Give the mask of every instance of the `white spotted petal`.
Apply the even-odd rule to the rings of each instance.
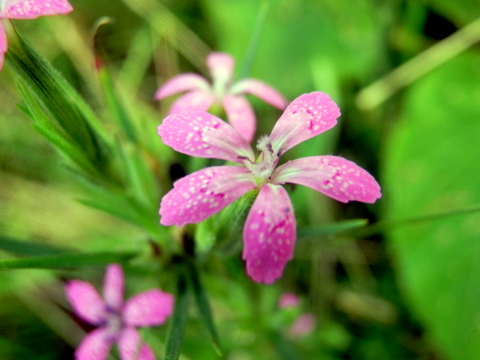
[[[166,117],[158,128],[158,133],[164,143],[179,152],[189,155],[199,157],[220,159],[242,163],[244,159],[253,159],[253,151],[248,143],[233,127],[222,120],[206,112],[182,112],[177,114],[173,114]]]
[[[158,289],[153,289],[138,294],[130,298],[125,304],[123,312],[123,319],[125,323],[131,326],[137,327],[154,326],[164,324],[173,311],[174,299],[173,295],[163,292]]]
[[[336,120],[340,115],[340,110],[333,100],[327,94],[320,92],[313,92],[308,94],[304,94],[297,98],[287,107],[282,115],[275,125],[270,136],[270,139],[275,153],[280,154],[300,143],[328,130],[337,124]]]
[[[279,184],[288,183],[300,184],[314,189],[334,199],[345,203],[353,200],[368,203],[372,203],[381,197],[381,192],[380,187],[376,180],[368,172],[352,162],[341,157],[335,156],[311,156],[290,161],[279,167],[273,175],[272,182]]]
[[[80,318],[89,323],[95,325],[100,325],[106,320],[106,309],[103,300],[93,285],[87,282],[78,280],[70,280],[66,286],[66,296],[71,304],[74,311]]]
[[[178,180],[174,183],[174,188],[163,197],[160,206],[161,224],[166,226],[173,225],[181,226],[192,223],[198,223],[218,212],[231,203],[257,186],[250,171],[244,167],[234,166],[219,166],[202,169]]]
[[[21,19],[32,19],[41,16],[55,15],[66,14],[74,10],[67,0],[6,0],[3,4],[0,10],[0,18]]]
[[[118,340],[118,344],[120,355],[121,360],[155,360],[155,356],[152,350],[148,344],[142,343],[141,338],[139,332],[135,328],[131,327],[126,327],[120,334]]]
[[[288,195],[285,189],[281,186],[270,184],[265,184],[261,189],[247,217],[243,232],[243,259],[246,260],[247,274],[255,281],[270,284],[281,277],[284,268],[287,262],[292,258],[296,234],[296,223],[291,203]]]
[[[100,327],[87,334],[81,342],[75,352],[75,360],[103,360],[107,359],[110,349],[115,341],[116,341],[116,337],[111,333],[107,327]]]

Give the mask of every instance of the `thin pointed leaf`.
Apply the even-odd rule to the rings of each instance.
[[[45,255],[60,254],[65,252],[67,250],[62,249],[52,246],[29,241],[23,241],[15,239],[8,237],[0,236],[0,250],[6,251],[17,255],[36,256]]]
[[[69,141],[74,142],[96,166],[100,170],[105,170],[108,164],[107,145],[108,141],[98,119],[93,111],[79,95],[50,63],[43,58],[27,43],[17,34],[17,37],[12,39],[6,58],[7,62],[25,84],[54,118],[56,123],[65,133]]]
[[[214,348],[217,353],[217,355],[222,356],[222,352],[221,348],[220,341],[214,322],[208,297],[202,284],[199,276],[199,272],[193,263],[187,264],[188,268],[188,273],[194,293],[195,299],[196,304],[201,318],[210,335]]]
[[[131,252],[127,253],[100,252],[98,253],[76,253],[39,256],[17,259],[0,260],[0,270],[25,269],[31,269],[35,268],[44,269],[48,269],[69,268],[83,266],[100,265],[119,262],[123,262],[133,258],[136,254]]]
[[[368,225],[368,219],[355,219],[353,220],[347,220],[325,225],[320,225],[309,227],[302,227],[298,229],[298,236],[299,238],[303,237],[328,235],[347,232],[360,229]]]
[[[100,71],[100,82],[102,86],[106,99],[108,107],[113,117],[117,122],[122,130],[126,138],[133,143],[137,143],[137,136],[135,128],[131,119],[129,115],[124,108],[115,90],[110,73],[106,67],[103,67]]]
[[[177,293],[175,299],[175,303],[174,312],[170,320],[170,324],[166,344],[165,355],[164,360],[177,360],[180,355],[180,351],[187,318],[189,302],[189,295],[186,276],[182,267],[179,272],[177,287]]]
[[[50,122],[44,112],[40,107],[37,100],[30,89],[21,82],[18,85],[19,92],[26,106],[21,108],[21,110],[34,120],[33,127],[53,145],[60,153],[71,161],[88,174],[98,174],[98,173],[90,161],[81,150],[76,147],[74,143],[70,142],[56,126]]]

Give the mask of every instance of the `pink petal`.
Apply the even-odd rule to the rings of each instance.
[[[136,295],[131,298],[126,302],[123,313],[123,319],[126,324],[137,327],[160,325],[166,322],[167,318],[173,313],[174,296],[158,289],[153,289]]]
[[[72,6],[65,0],[6,0],[4,5],[2,8],[4,9],[0,15],[0,17],[23,19],[37,18],[39,16],[66,14],[73,10]]]
[[[247,217],[243,232],[243,240],[244,244],[243,253],[243,258],[247,264],[247,274],[255,281],[270,284],[280,277],[287,262],[292,258],[293,254],[294,243],[296,238],[296,223],[291,203],[287,192],[280,186],[269,184],[265,184],[261,189]]]
[[[115,341],[115,337],[110,334],[109,330],[105,327],[101,327],[89,333],[81,342],[75,352],[75,360],[106,360],[109,353],[111,347]]]
[[[218,212],[231,203],[249,191],[255,188],[256,184],[250,171],[243,167],[235,166],[220,166],[206,168],[191,174],[175,182],[172,190],[163,197],[160,207],[161,224],[166,226],[173,225],[181,226],[191,223],[198,223]]]
[[[336,119],[340,116],[340,110],[327,94],[320,92],[313,92],[308,94],[304,94],[294,100],[286,109],[272,130],[270,137],[274,151],[281,154],[296,145],[321,133],[333,127],[337,123]]]
[[[284,293],[280,298],[278,304],[279,308],[295,307],[299,305],[300,300],[298,296],[292,293]]]
[[[169,114],[173,114],[178,113],[184,111],[207,111],[214,103],[216,99],[214,95],[208,92],[197,90],[184,94],[174,101],[169,111]]]
[[[245,157],[253,161],[254,156],[253,152],[247,141],[232,127],[222,120],[206,112],[181,112],[183,113],[173,114],[166,117],[158,128],[158,133],[166,145],[170,146],[177,151],[192,156],[208,158],[214,158],[232,161],[242,163]]]
[[[1,24],[0,25],[0,71],[2,70],[4,61],[4,55],[7,51],[8,46],[7,44],[7,40],[5,32]]]
[[[288,332],[290,336],[295,337],[300,337],[305,336],[312,332],[315,328],[317,323],[316,318],[313,314],[306,313],[299,316],[294,323],[290,327]]]
[[[276,107],[281,110],[284,110],[288,104],[287,100],[276,90],[272,87],[266,83],[255,79],[244,79],[239,81],[234,85],[232,86],[231,93],[236,94],[244,93],[249,94],[256,96],[264,101],[269,104]]]
[[[100,325],[106,320],[105,315],[105,304],[96,290],[90,283],[78,280],[70,280],[66,286],[66,296],[72,306],[75,313],[84,320],[94,325]]]
[[[128,327],[121,332],[118,343],[120,355],[121,360],[155,360],[155,356],[152,350],[149,345],[141,343],[141,339],[140,335],[136,329],[131,327]]]
[[[223,100],[223,105],[229,121],[232,126],[249,142],[253,140],[256,128],[256,120],[254,112],[251,106],[247,100],[242,96],[226,95]]]
[[[200,90],[206,92],[208,92],[210,88],[210,84],[208,82],[204,77],[194,73],[186,73],[175,76],[164,83],[157,91],[154,96],[155,100],[160,100],[164,98],[178,93],[195,90]]]
[[[278,184],[288,183],[292,183],[304,185],[314,189],[334,199],[345,203],[353,200],[368,203],[372,203],[381,197],[381,190],[379,184],[369,173],[352,162],[341,157],[333,156],[314,156],[299,159],[288,162],[278,168],[272,176],[274,182]]]
[[[224,53],[216,52],[212,52],[207,56],[206,63],[212,75],[214,82],[226,83],[230,81],[233,75],[233,70],[235,63],[233,57],[228,54]]]
[[[121,267],[116,264],[112,264],[107,267],[105,275],[103,293],[106,304],[113,310],[119,311],[123,305],[124,285],[124,275]]]

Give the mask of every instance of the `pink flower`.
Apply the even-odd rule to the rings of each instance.
[[[257,158],[246,140],[231,126],[213,115],[203,112],[184,112],[168,116],[158,128],[158,133],[165,144],[184,154],[200,157],[221,159],[238,163],[242,166],[225,165],[206,168],[191,174],[175,182],[172,190],[163,197],[160,207],[161,224],[182,226],[191,223],[199,223],[222,209],[251,190],[256,189],[259,193],[250,210],[243,229],[243,258],[246,262],[247,272],[254,281],[270,284],[280,277],[287,262],[291,259],[296,235],[296,224],[292,206],[287,192],[281,185],[291,183],[308,186],[338,201],[345,202],[353,200],[370,203],[381,197],[380,186],[370,174],[352,162],[337,156],[313,156],[290,161],[277,167],[281,155],[296,145],[333,127],[340,114],[338,107],[325,93],[315,92],[298,97],[288,106],[274,127],[271,134],[260,139],[257,146],[260,154]]]
[[[314,315],[309,313],[305,313],[300,315],[294,322],[288,330],[288,334],[292,337],[301,337],[309,334],[315,329],[317,321]]]
[[[104,281],[103,300],[93,286],[87,282],[76,280],[70,281],[66,287],[66,295],[73,308],[74,312],[83,320],[98,327],[84,338],[75,352],[75,359],[80,360],[105,360],[113,344],[118,343],[121,360],[155,360],[152,349],[146,344],[141,343],[140,335],[136,327],[154,326],[163,324],[172,313],[173,309],[174,298],[171,294],[155,289],[143,292],[134,296],[123,304],[124,279],[123,272],[119,265],[114,264],[107,267]]]
[[[281,295],[281,296],[278,303],[279,308],[283,308],[294,307],[298,306],[300,300],[298,296],[292,293],[285,293]]]
[[[41,16],[67,14],[73,10],[72,6],[65,0],[0,0],[0,19],[32,19]],[[0,70],[2,69],[4,60],[4,55],[7,51],[7,40],[5,32],[0,22]]]
[[[234,60],[229,54],[214,52],[208,55],[206,62],[212,76],[213,83],[211,84],[203,77],[194,73],[186,73],[174,77],[162,85],[155,94],[155,99],[159,100],[177,93],[187,92],[174,102],[169,112],[171,114],[187,110],[196,111],[208,111],[215,102],[222,105],[231,124],[249,142],[253,140],[256,127],[255,115],[251,106],[243,94],[252,94],[283,111],[287,104],[286,99],[274,89],[265,83],[254,79],[244,79],[232,84],[232,79],[234,64]]]

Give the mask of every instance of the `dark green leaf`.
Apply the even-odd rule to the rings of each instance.
[[[177,284],[177,291],[175,299],[175,304],[173,316],[170,320],[170,324],[168,333],[164,360],[177,360],[180,355],[180,351],[188,313],[189,301],[190,301],[186,275],[182,266],[180,269]]]
[[[215,349],[218,355],[222,357],[222,352],[220,344],[220,340],[214,323],[210,305],[208,297],[202,284],[200,280],[199,274],[198,270],[193,263],[188,263],[188,272],[194,293],[196,303],[200,316],[200,317],[207,329],[210,334],[211,339]]]
[[[60,128],[71,143],[83,151],[86,157],[100,170],[105,170],[108,164],[107,145],[106,137],[98,119],[92,110],[51,64],[43,58],[27,43],[17,34],[10,39],[9,50],[5,57],[7,62],[25,85],[35,96],[47,112],[52,117],[51,121]]]
[[[117,262],[123,262],[130,259],[136,255],[135,253],[126,253],[101,252],[97,253],[77,253],[39,256],[17,259],[0,260],[0,270],[22,269],[37,268],[47,269],[68,268],[82,266],[99,265]]]
[[[7,237],[0,236],[0,249],[17,255],[21,255],[34,256],[43,255],[60,254],[65,252],[66,250],[55,247],[49,245],[41,244],[35,242],[23,241]]]

